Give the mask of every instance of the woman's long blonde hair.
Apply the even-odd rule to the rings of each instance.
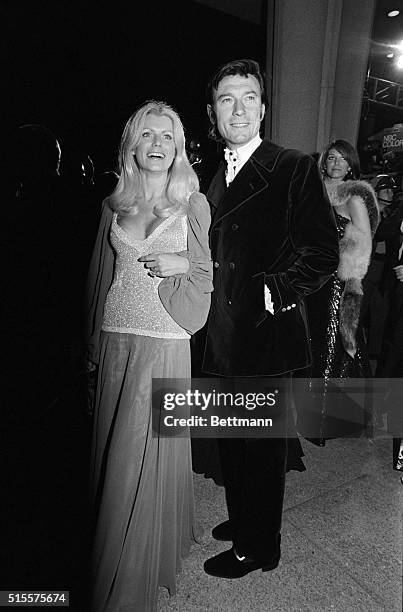
[[[184,128],[178,114],[167,103],[152,100],[145,103],[129,118],[124,129],[120,144],[119,155],[119,179],[115,189],[109,199],[110,207],[120,214],[126,214],[135,211],[136,203],[144,196],[141,175],[136,161],[135,152],[141,137],[146,117],[148,114],[164,115],[170,118],[173,124],[173,134],[176,152],[174,160],[168,172],[168,178],[166,188],[166,196],[171,206],[160,209],[155,208],[154,212],[157,216],[166,217],[175,214],[179,214],[186,210],[190,194],[199,190],[199,182],[196,174],[189,162],[185,148]]]

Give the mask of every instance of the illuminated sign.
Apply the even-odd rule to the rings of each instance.
[[[390,128],[383,130],[382,135],[382,148],[384,153],[393,152],[403,152],[403,124],[398,124]]]

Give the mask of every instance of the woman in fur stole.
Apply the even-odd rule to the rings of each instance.
[[[328,145],[319,158],[319,166],[330,202],[333,208],[339,236],[340,256],[338,270],[321,289],[307,299],[312,351],[312,367],[302,375],[308,376],[309,393],[307,405],[298,407],[298,430],[305,437],[318,444],[324,446],[325,439],[359,434],[367,427],[369,420],[369,394],[365,392],[366,383],[357,385],[363,389],[361,393],[357,393],[357,386],[351,381],[354,390],[350,387],[350,394],[346,394],[348,383],[332,383],[332,379],[371,378],[371,370],[365,347],[362,329],[359,325],[359,315],[363,292],[362,281],[368,269],[372,247],[372,239],[378,224],[379,216],[376,196],[370,184],[359,179],[360,173],[359,158],[354,148],[345,140],[336,140]]]

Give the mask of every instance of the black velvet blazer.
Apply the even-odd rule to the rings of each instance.
[[[315,162],[312,157],[295,150],[286,150],[265,139],[226,189],[225,182],[225,164],[221,164],[211,184],[207,195],[212,207],[213,219],[210,231],[210,243],[214,265],[214,290],[208,324],[203,370],[207,373],[224,376],[275,376],[308,366],[310,362],[309,331],[303,298],[321,287],[338,267],[338,240],[334,217]],[[274,316],[265,307],[265,285],[269,288],[274,306]]]

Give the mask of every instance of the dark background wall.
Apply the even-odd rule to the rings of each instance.
[[[164,99],[179,110],[189,135],[203,137],[207,129],[204,94],[205,84],[211,72],[224,61],[243,56],[253,57],[265,63],[265,24],[259,25],[245,21],[192,1],[94,2],[64,2],[41,2],[2,2],[0,15],[5,99],[4,119],[9,133],[17,126],[26,123],[42,123],[51,129],[60,140],[62,148],[83,150],[92,157],[98,171],[114,167],[118,142],[124,123],[136,107],[148,98]]]

